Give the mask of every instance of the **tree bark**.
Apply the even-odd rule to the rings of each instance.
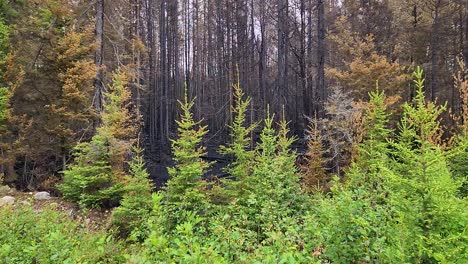
[[[103,43],[104,25],[104,0],[96,0],[96,13],[95,34],[95,38],[97,47],[95,53],[95,65],[97,66],[97,70],[95,79],[94,83],[95,89],[93,104],[94,107],[98,113],[102,110],[102,103],[103,81],[103,73],[102,69],[103,61],[103,53],[104,47]]]
[[[325,84],[325,52],[326,54],[325,45],[325,21],[324,0],[317,0],[317,13],[318,18],[317,27],[317,61],[318,59],[317,68],[317,91],[319,100],[318,105],[319,107],[317,113],[319,117],[323,117],[323,103],[325,102],[327,95]]]

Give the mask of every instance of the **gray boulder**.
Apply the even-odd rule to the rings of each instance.
[[[15,202],[15,198],[11,196],[5,196],[0,199],[0,207],[7,205],[13,205]]]
[[[47,192],[38,192],[34,194],[34,199],[37,200],[47,200],[51,199],[51,197],[49,193]]]

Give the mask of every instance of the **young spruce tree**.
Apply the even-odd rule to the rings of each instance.
[[[142,241],[147,237],[149,232],[148,219],[150,216],[153,204],[152,203],[152,196],[153,186],[149,179],[149,174],[145,167],[143,155],[143,149],[137,146],[133,147],[133,158],[129,163],[130,170],[129,172],[131,177],[124,188],[125,193],[119,206],[113,211],[112,218],[112,224],[117,227],[119,235],[122,237],[129,237],[134,240],[138,241]]]
[[[251,100],[250,96],[244,99],[244,94],[238,80],[237,84],[233,85],[234,93],[234,102],[231,110],[234,117],[232,125],[229,125],[231,142],[225,146],[221,146],[220,153],[232,157],[233,161],[227,166],[226,172],[231,176],[225,183],[225,189],[228,193],[228,196],[234,199],[242,196],[245,189],[246,179],[252,172],[252,163],[254,155],[253,151],[249,150],[250,144],[250,133],[254,130],[257,125],[256,123],[246,127],[246,113]]]
[[[274,116],[271,117],[268,109],[267,116],[264,121],[264,127],[260,136],[261,141],[256,147],[255,152],[254,167],[251,175],[247,178],[246,191],[245,195],[239,198],[239,210],[241,217],[245,218],[242,227],[256,232],[258,241],[265,239],[268,232],[281,230],[285,227],[284,223],[290,221],[293,216],[297,217],[297,214],[301,208],[302,197],[299,181],[299,175],[295,166],[296,155],[290,149],[290,148],[295,139],[288,136],[289,130],[287,127],[287,122],[283,119],[279,124],[279,133],[273,128]]]
[[[418,67],[414,73],[416,90],[416,95],[412,104],[404,104],[404,114],[400,124],[400,134],[397,142],[392,144],[394,150],[395,161],[392,167],[396,170],[393,187],[397,195],[393,197],[394,204],[399,210],[399,217],[400,229],[405,232],[400,238],[405,250],[404,254],[407,258],[407,262],[418,263],[466,263],[468,259],[466,252],[466,225],[468,217],[466,200],[457,197],[457,192],[460,184],[453,179],[447,164],[447,154],[443,152],[437,141],[440,126],[438,119],[445,107],[436,106],[434,102],[425,102],[423,71]]]
[[[386,111],[384,94],[378,90],[369,94],[371,99],[365,114],[366,132],[359,148],[357,160],[351,166],[346,175],[345,183],[334,182],[331,198],[323,197],[313,210],[316,217],[310,221],[318,223],[319,237],[314,239],[322,242],[315,247],[327,247],[321,257],[335,263],[398,263],[402,261],[402,255],[393,238],[399,233],[392,219],[393,210],[388,197],[391,193],[388,187],[389,178],[393,177],[391,172],[386,166],[388,162],[388,145],[387,141],[390,131],[387,126],[389,116]]]
[[[459,91],[461,104],[461,112],[459,117],[461,121],[459,128],[459,134],[455,136],[454,146],[451,151],[452,153],[449,165],[454,179],[462,182],[459,192],[459,196],[463,197],[467,197],[468,193],[468,122],[468,70],[465,66],[465,62],[460,58],[458,62],[460,70],[455,76],[455,84]]]
[[[64,172],[63,182],[59,187],[66,199],[77,202],[86,207],[99,207],[103,206],[108,207],[118,205],[125,191],[124,186],[128,181],[128,177],[124,170],[125,157],[130,151],[136,136],[138,125],[131,116],[129,111],[130,93],[126,85],[126,75],[122,72],[117,72],[114,76],[113,85],[109,87],[110,91],[105,96],[104,110],[101,114],[101,118],[102,122],[97,129],[97,133],[90,142],[84,142],[77,145],[74,149],[75,160]]]
[[[308,135],[307,141],[307,145],[308,149],[305,155],[305,164],[301,166],[302,172],[302,183],[303,189],[307,192],[311,193],[317,191],[324,191],[326,185],[330,179],[328,175],[326,170],[327,162],[328,161],[325,156],[326,151],[323,145],[323,140],[318,127],[318,121],[316,117],[315,119],[310,121],[309,127],[307,131]]]
[[[191,112],[194,104],[194,100],[188,100],[187,90],[185,90],[183,101],[179,101],[182,112],[179,120],[176,122],[178,126],[178,138],[172,141],[172,151],[176,165],[168,169],[171,178],[168,182],[164,193],[165,199],[164,201],[168,227],[171,229],[179,224],[184,223],[189,212],[201,217],[208,215],[208,200],[204,191],[204,183],[201,179],[211,164],[205,161],[200,157],[206,155],[205,148],[201,146],[203,136],[207,134],[207,127],[200,125],[201,121],[195,121]]]

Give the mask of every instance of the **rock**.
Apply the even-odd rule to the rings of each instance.
[[[7,205],[13,205],[15,201],[15,198],[11,196],[4,196],[4,197],[0,199],[0,207]]]
[[[89,226],[91,221],[89,218],[86,218],[85,221],[85,225]]]
[[[51,199],[51,197],[49,193],[47,192],[38,192],[34,194],[34,199],[37,200],[47,200]]]
[[[70,217],[74,217],[75,215],[75,210],[74,209],[70,209],[68,212],[68,216]]]

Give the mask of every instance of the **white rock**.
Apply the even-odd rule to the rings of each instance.
[[[0,207],[7,205],[13,205],[15,201],[15,198],[11,196],[4,196],[4,197],[0,199]]]
[[[38,192],[34,194],[34,199],[39,200],[47,200],[51,199],[51,197],[49,193],[47,192]]]

